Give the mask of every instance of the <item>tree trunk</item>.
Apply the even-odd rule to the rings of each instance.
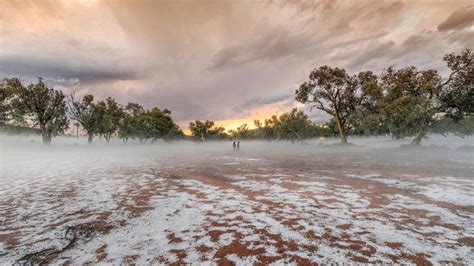
[[[345,131],[340,118],[338,114],[336,114],[335,118],[339,133],[341,144],[347,144],[347,139],[345,133]]]
[[[416,146],[420,145],[422,139],[426,136],[427,132],[427,129],[426,128],[422,128],[417,134],[415,138],[413,140],[410,145]]]
[[[88,135],[88,144],[91,144],[93,140],[93,133],[89,132]]]
[[[48,132],[42,132],[42,138],[43,144],[50,145],[48,144],[52,144],[51,143],[52,138],[50,133]]]

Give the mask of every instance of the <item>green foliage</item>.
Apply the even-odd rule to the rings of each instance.
[[[312,71],[308,81],[304,82],[296,91],[296,100],[302,103],[311,103],[312,106],[329,114],[335,119],[340,136],[341,143],[347,143],[345,131],[349,127],[351,116],[355,114],[355,109],[357,105],[357,101],[356,92],[358,83],[356,77],[350,77],[343,68],[332,68],[326,65]]]
[[[247,124],[248,123],[245,123],[241,125],[234,130],[229,130],[229,133],[232,138],[244,139],[248,139],[252,137],[251,132]]]
[[[354,132],[357,134],[371,135],[376,134],[385,134],[389,131],[384,122],[384,117],[382,113],[382,108],[385,104],[384,99],[384,93],[377,76],[369,71],[359,73],[353,77],[353,81],[359,87],[356,98],[354,101],[356,103],[354,111],[350,116],[350,122]]]
[[[441,95],[441,111],[445,112],[451,118],[458,121],[467,115],[468,116],[473,113],[474,103],[474,56],[471,50],[465,50],[458,54],[453,53],[445,56],[444,60],[451,71],[449,78],[445,82],[447,86]]]
[[[167,140],[181,138],[184,134],[174,122],[171,116],[171,112],[167,109],[161,110],[158,108],[154,108],[150,110],[146,110],[140,105],[136,103],[130,103],[125,107],[125,111],[120,122],[118,134],[126,142],[129,138],[138,139],[142,142],[145,142],[150,139],[154,141],[160,138]]]
[[[463,119],[455,121],[458,122],[458,126],[456,127],[454,132],[461,136],[463,136],[472,135],[474,132],[474,115],[470,115],[468,116],[464,116]]]
[[[26,119],[30,123],[32,127],[38,127],[42,133],[43,142],[47,144],[51,142],[52,137],[62,134],[68,127],[68,119],[66,113],[67,109],[64,94],[60,91],[48,87],[40,77],[37,83],[28,85],[27,87],[19,86],[16,92],[17,97],[15,101],[15,105],[18,106],[18,110],[25,110]]]
[[[283,137],[290,140],[302,140],[303,138],[314,137],[313,132],[314,126],[307,115],[300,111],[299,112],[295,107],[291,112],[285,113],[279,117],[280,123],[280,129]]]
[[[193,139],[203,141],[201,140],[220,139],[225,139],[227,136],[224,131],[226,130],[222,127],[218,127],[214,128],[214,121],[211,121],[207,120],[203,122],[204,121],[195,120],[197,121],[189,123],[189,128],[191,132]]]
[[[68,110],[72,119],[76,120],[82,127],[88,135],[88,143],[92,143],[93,135],[99,132],[99,127],[101,122],[99,119],[99,114],[97,111],[96,105],[93,103],[94,97],[91,95],[85,95],[81,101],[77,101],[74,99],[74,95],[71,95],[68,102],[69,106]]]
[[[301,141],[305,139],[312,138],[323,135],[324,129],[314,124],[304,112],[298,111],[295,107],[292,111],[285,113],[278,117],[275,115],[267,119],[265,119],[263,125],[259,120],[255,120],[254,122],[256,129],[249,130],[245,124],[235,130],[235,134],[230,134],[234,137],[243,139],[247,138],[258,139],[264,139],[273,140],[271,139],[282,140]]]
[[[225,128],[221,126],[219,127],[215,127],[210,130],[209,129],[209,134],[208,138],[216,140],[222,140],[227,138],[230,136],[225,132]]]
[[[136,103],[128,103],[124,110],[124,112],[121,120],[119,126],[118,134],[121,139],[125,142],[127,142],[129,138],[135,139],[138,138],[142,143],[145,138],[145,122],[143,114],[146,113],[144,109],[140,104]]]
[[[278,140],[302,141],[306,139],[322,136],[328,136],[332,135],[328,128],[319,126],[314,124],[305,113],[294,108],[290,111],[279,116],[274,115],[263,122],[254,119],[255,128],[251,130],[246,122],[235,129],[230,129],[226,135],[224,127],[214,127],[214,121],[196,121],[190,123],[190,128],[192,135],[195,140],[201,140],[236,139],[255,139]]]
[[[171,111],[167,110],[168,109],[161,110],[155,107],[146,113],[148,118],[149,136],[154,140],[159,138],[168,139],[172,139],[181,137],[182,133],[178,125],[176,125],[171,117]]]
[[[432,127],[432,131],[436,133],[443,134],[450,132],[462,137],[474,134],[474,115],[468,115],[470,116],[465,116],[461,119],[453,119],[449,116],[444,116],[436,120]]]
[[[41,131],[37,128],[33,128],[26,126],[20,126],[8,124],[7,124],[0,126],[0,132],[3,133],[10,135],[21,135],[19,136],[40,135]]]
[[[123,113],[122,107],[112,98],[108,97],[103,101],[99,101],[95,106],[95,110],[99,124],[98,122],[97,132],[99,135],[104,137],[107,142],[109,142],[113,134],[117,132],[119,125],[119,123],[122,117]]]
[[[413,67],[396,70],[391,67],[384,71],[380,77],[385,94],[384,103],[381,109],[384,116],[385,124],[396,139],[415,135],[412,144],[419,144],[430,130],[440,130],[439,124],[435,125],[437,114],[446,114],[446,118],[458,120],[471,116],[474,102],[474,62],[471,50],[466,50],[458,54],[449,54],[443,57],[451,72],[447,78],[443,80],[436,70],[431,69],[420,71]],[[461,134],[469,134],[469,126],[463,127],[461,123],[466,123],[467,120],[445,128],[453,129]]]
[[[428,128],[433,124],[434,118],[434,114],[438,111],[439,105],[437,100],[442,88],[441,85],[442,79],[436,70],[426,70],[420,71],[413,67],[408,67],[397,70],[391,66],[382,73],[380,78],[385,95],[385,103],[382,107],[382,112],[385,118],[385,124],[395,138],[401,138],[418,134],[413,143],[418,144],[425,135]]]
[[[401,138],[415,136],[412,144],[418,144],[434,126],[436,114],[445,113],[450,119],[459,120],[471,116],[474,102],[474,63],[473,54],[469,49],[457,54],[448,54],[444,58],[451,72],[444,81],[437,71],[432,69],[420,70],[412,66],[399,69],[391,67],[386,69],[378,76],[369,71],[362,72],[350,77],[343,69],[324,66],[312,71],[308,81],[302,84],[296,92],[296,100],[303,103],[310,103],[315,107],[331,115],[337,127],[342,142],[344,144],[346,131],[352,128],[355,134],[385,134],[390,132],[394,138]],[[469,126],[460,126],[468,120],[457,124],[456,128],[464,128],[464,135],[469,133]]]
[[[23,86],[18,78],[7,78],[0,81],[0,126],[3,127],[9,125],[15,126],[26,127],[27,124],[24,118],[27,112],[26,108],[27,107],[19,103],[18,94],[19,91]]]

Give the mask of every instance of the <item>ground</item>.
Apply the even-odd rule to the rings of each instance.
[[[136,145],[67,145],[63,143],[44,148],[36,143],[24,143],[18,147],[4,141],[0,185],[0,264],[32,262],[41,263],[174,264],[193,263],[228,264],[299,264],[336,262],[441,264],[446,263],[473,265],[474,225],[474,153],[471,147],[445,147],[403,148],[387,139],[374,139],[349,147],[331,145],[266,142],[242,142],[240,151],[232,152],[231,143],[196,144],[192,143]]]

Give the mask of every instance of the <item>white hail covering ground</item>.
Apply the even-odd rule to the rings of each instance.
[[[0,265],[18,262],[83,263],[200,263],[218,264],[226,261],[244,265],[255,263],[282,264],[304,262],[377,262],[418,263],[426,261],[437,264],[451,262],[473,265],[474,215],[474,154],[471,139],[432,137],[423,149],[399,148],[400,143],[385,138],[352,140],[357,146],[344,148],[313,142],[302,144],[267,142],[241,142],[241,151],[233,152],[229,143],[158,143],[146,145],[116,143],[87,145],[81,140],[55,139],[51,147],[43,147],[40,143],[4,136],[2,142],[0,177]]]

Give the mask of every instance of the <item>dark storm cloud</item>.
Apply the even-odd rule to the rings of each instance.
[[[98,82],[136,79],[140,76],[133,71],[120,69],[85,66],[70,64],[72,62],[57,62],[42,58],[34,59],[31,57],[27,58],[23,57],[12,57],[10,58],[0,58],[0,73],[5,76],[47,77],[57,77],[67,79],[78,79],[82,85]]]
[[[254,97],[240,104],[236,105],[233,109],[237,112],[244,110],[245,110],[256,107],[260,107],[266,105],[283,102],[284,101],[286,101],[294,96],[293,94],[288,93],[280,94],[274,95],[267,97]]]
[[[348,46],[376,39],[380,38],[389,34],[389,32],[380,32],[382,33],[378,33],[365,37],[358,38],[346,41],[343,41],[335,44],[330,47],[332,48],[336,48]]]
[[[223,68],[264,60],[269,61],[305,54],[305,51],[317,45],[317,41],[310,35],[305,33],[295,34],[279,29],[274,32],[271,32],[241,45],[229,47],[223,49],[214,55],[212,65],[208,68],[211,70],[216,70]]]
[[[353,59],[349,66],[353,68],[357,66],[361,66],[373,60],[377,60],[382,59],[390,54],[390,50],[395,46],[395,42],[391,41],[379,43],[374,43],[368,47],[371,47],[363,50],[358,56]]]
[[[466,30],[462,30],[464,31],[456,31],[452,32],[446,36],[443,38],[445,38],[447,42],[457,44],[463,47],[474,47],[474,31]]]
[[[472,27],[474,24],[474,7],[473,5],[465,7],[462,7],[454,12],[444,21],[440,24],[438,25],[437,29],[440,31],[444,31],[460,29],[467,27]]]

